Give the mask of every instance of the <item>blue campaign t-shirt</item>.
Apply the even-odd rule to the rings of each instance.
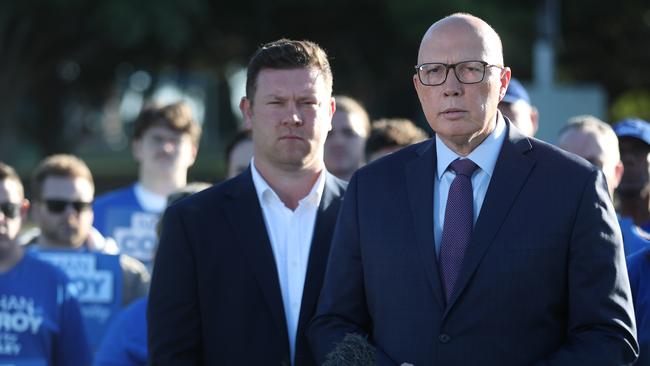
[[[28,366],[89,365],[91,361],[91,355],[81,318],[79,306],[65,274],[53,266],[27,254],[9,271],[0,275],[0,365]]]
[[[94,366],[143,366],[147,364],[147,325],[146,318],[147,298],[143,298],[132,303],[120,313],[110,327],[99,349],[95,355]]]
[[[92,252],[85,250],[66,250],[44,249],[36,247],[29,251],[40,259],[50,263],[63,271],[70,280],[71,285],[75,288],[83,322],[90,346],[93,351],[98,348],[111,322],[122,308],[122,293],[123,281],[119,258],[119,255],[114,255]]]
[[[107,193],[96,198],[93,205],[94,215],[94,222],[93,226],[105,236],[113,238],[117,243],[121,253],[136,258],[145,264],[148,268],[152,268],[153,255],[157,241],[156,228],[161,212],[153,212],[145,210],[138,200],[135,193],[135,185],[125,188]]]
[[[632,218],[628,217],[619,217],[619,226],[620,226],[624,244],[624,251],[626,257],[638,252],[646,248],[650,248],[650,240],[646,239],[641,231],[642,229],[634,224]]]

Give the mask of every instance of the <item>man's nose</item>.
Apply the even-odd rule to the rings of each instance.
[[[283,119],[282,122],[284,125],[288,125],[297,126],[301,125],[303,121],[298,108],[295,103],[287,103],[287,110]]]
[[[449,68],[447,70],[447,77],[445,81],[442,86],[445,96],[457,96],[462,94],[463,89],[463,85],[456,76],[455,69]]]

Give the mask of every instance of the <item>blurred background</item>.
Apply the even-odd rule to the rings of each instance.
[[[537,136],[552,143],[560,126],[572,115],[590,113],[610,122],[632,115],[650,120],[650,3],[646,0],[628,0],[621,4],[603,0],[541,0],[537,1],[505,0],[406,1],[392,0],[251,0],[229,1],[191,0],[12,0],[0,2],[0,160],[16,167],[24,179],[43,156],[61,152],[77,154],[88,163],[95,177],[98,193],[136,180],[137,170],[129,149],[130,126],[143,104],[150,101],[167,102],[183,99],[189,102],[204,130],[198,159],[187,180],[217,181],[224,176],[223,147],[240,126],[241,118],[237,106],[244,89],[245,65],[258,45],[282,37],[314,40],[328,51],[333,69],[335,94],[348,94],[364,102],[372,117],[407,117],[427,128],[411,80],[421,36],[432,22],[455,11],[471,12],[489,22],[502,36],[506,64],[527,88],[540,112],[540,129]]]

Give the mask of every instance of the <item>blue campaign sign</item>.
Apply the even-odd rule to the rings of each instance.
[[[119,255],[114,255],[98,253],[48,250],[38,250],[36,253],[39,258],[53,264],[65,272],[70,279],[73,288],[69,289],[76,292],[90,345],[93,350],[97,349],[113,317],[121,310],[122,300],[122,273],[119,259]]]
[[[57,359],[61,365],[86,365],[90,357],[86,337],[80,317],[78,303],[75,297],[70,291],[69,281],[63,272],[49,264],[37,259],[32,254],[28,254],[9,271],[0,274],[0,365],[31,366],[41,366],[52,365]]]
[[[42,304],[37,304],[33,297],[28,297],[10,294],[1,294],[0,299],[0,365],[25,366],[46,366],[48,363],[46,359],[47,355],[40,352],[38,347],[34,343],[44,342],[48,343],[47,335],[49,332],[48,325],[44,323],[48,314]],[[12,361],[7,364],[7,358]]]
[[[111,209],[107,209],[106,220],[112,236],[118,244],[121,253],[131,256],[141,261],[149,266],[153,259],[153,255],[157,242],[156,227],[159,219],[159,215],[154,213],[122,210],[116,208]]]

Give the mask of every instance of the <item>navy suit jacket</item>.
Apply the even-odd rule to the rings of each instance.
[[[309,338],[319,363],[347,333],[362,333],[376,347],[378,365],[391,365],[406,362],[417,365],[500,365],[618,365],[633,362],[638,351],[630,292],[620,232],[602,173],[585,161],[541,141],[525,137],[508,123],[508,133],[501,150],[451,300],[445,303],[434,245],[433,214],[433,188],[436,163],[435,139],[411,146],[360,169],[350,181],[333,239],[331,254],[316,316],[309,329]]]
[[[183,200],[167,209],[163,219],[161,238],[154,268],[148,307],[148,342],[151,365],[290,365],[290,350],[281,292],[274,258],[250,169],[239,176]],[[324,190],[317,214],[303,294],[296,340],[295,365],[315,365],[305,335],[307,323],[315,313],[317,298],[321,288],[333,230],[346,183],[327,173]]]

